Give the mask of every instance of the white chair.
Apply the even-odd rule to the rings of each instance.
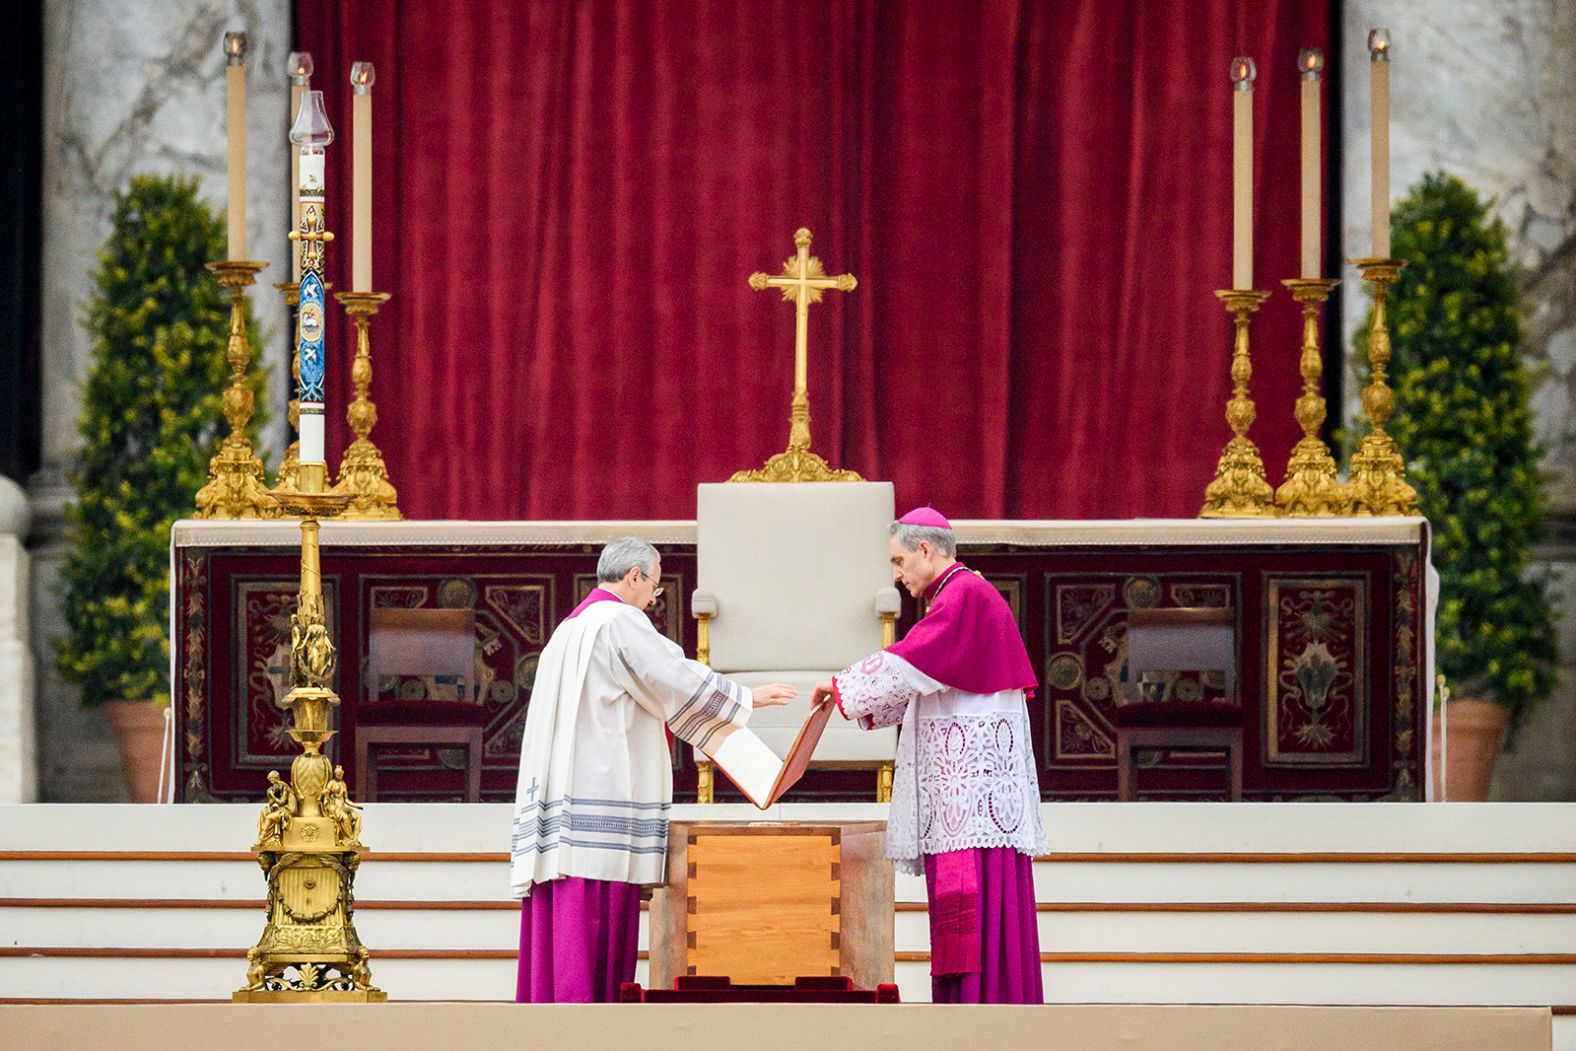
[[[761,709],[750,718],[750,727],[779,756],[786,754],[806,717],[813,686],[855,661],[890,644],[899,602],[888,562],[888,528],[894,517],[894,486],[884,482],[739,483],[701,484],[697,491],[698,586],[692,597],[692,611],[698,620],[699,660],[747,687],[781,681],[797,687],[800,695],[786,706]],[[856,724],[834,717],[817,746],[815,766],[869,767],[877,771],[877,799],[888,800],[897,735],[895,727],[863,732]],[[711,764],[700,758],[699,802],[711,802]]]

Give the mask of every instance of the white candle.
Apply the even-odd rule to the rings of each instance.
[[[333,131],[322,106],[322,92],[310,91],[305,93],[290,139],[299,149],[299,184],[303,216],[302,225],[324,240],[303,241],[300,247],[310,250],[304,260],[299,293],[298,335],[300,463],[324,463],[324,388],[327,371],[326,346],[326,297],[323,282],[323,251],[328,236],[324,211],[325,149],[334,140]]]
[[[246,135],[245,112],[245,72],[244,59],[247,47],[246,34],[238,32],[225,33],[223,48],[226,60],[227,200],[227,254],[230,261],[243,261],[247,257],[245,154]]]
[[[304,93],[309,90],[313,64],[312,56],[306,52],[291,52],[287,64],[287,73],[291,82],[289,120],[287,127],[287,143],[288,139],[288,126],[293,124],[299,111],[300,101]],[[291,230],[300,230],[299,155],[297,149],[291,148]],[[299,252],[295,250],[292,241],[291,262],[291,280],[299,283],[300,275]]]
[[[1255,64],[1251,58],[1239,57],[1233,60],[1231,70],[1233,95],[1233,289],[1252,289],[1253,271],[1252,226],[1253,162],[1252,119],[1253,83],[1256,74]]]
[[[310,408],[302,403],[299,416],[299,449],[298,456],[300,462],[325,463],[324,408],[320,403]]]
[[[300,436],[299,457],[302,462],[324,462],[324,398],[321,392],[326,381],[326,298],[321,282],[321,271],[304,277],[300,293],[299,347],[301,384],[299,431]],[[322,211],[325,180],[325,155],[321,152],[302,154],[299,159],[303,208]]]
[[[353,89],[353,141],[352,290],[358,292],[372,292],[372,108],[371,89],[375,79],[375,70],[371,62],[355,62],[350,76]]]
[[[1390,42],[1387,29],[1375,28],[1370,31],[1368,41],[1371,57],[1370,69],[1371,91],[1370,105],[1372,156],[1372,254],[1374,258],[1386,259],[1390,257],[1389,118],[1389,56]]]
[[[1324,63],[1323,53],[1317,47],[1302,50],[1299,56],[1299,70],[1301,74],[1301,262],[1300,278],[1317,279],[1321,274],[1322,245],[1320,215],[1321,153],[1321,74]]]

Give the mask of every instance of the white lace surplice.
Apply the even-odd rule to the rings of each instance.
[[[1048,849],[1040,813],[1039,788],[1023,691],[1014,689],[987,695],[965,693],[936,681],[900,657],[882,651],[852,666],[835,676],[843,713],[867,730],[901,723],[885,852],[902,872],[923,873],[923,855],[981,847],[1011,847],[1031,857]]]

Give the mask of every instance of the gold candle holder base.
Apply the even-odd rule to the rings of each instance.
[[[207,264],[207,268],[215,272],[221,285],[229,291],[231,307],[227,351],[232,380],[223,395],[223,412],[231,427],[218,452],[210,459],[208,481],[195,496],[197,518],[253,519],[278,517],[278,507],[269,498],[262,463],[244,429],[254,413],[254,396],[247,374],[251,356],[244,315],[245,290],[255,282],[256,275],[269,264],[257,261],[221,261]]]
[[[274,497],[285,512],[301,516],[302,545],[300,587],[291,633],[291,692],[278,703],[291,715],[291,736],[304,750],[292,761],[289,781],[270,771],[254,849],[267,880],[266,921],[262,938],[247,953],[246,985],[232,994],[234,1003],[384,1002],[388,995],[371,984],[368,949],[360,941],[353,922],[353,883],[363,849],[361,807],[351,801],[343,770],[320,751],[332,735],[331,714],[340,701],[332,688],[337,654],[328,630],[321,585],[319,518],[337,516],[349,502],[348,497],[323,490],[327,467],[318,461],[299,464],[300,489],[276,490]]]
[[[377,421],[377,409],[369,394],[372,374],[369,328],[371,319],[390,295],[377,292],[336,293],[336,299],[353,319],[357,335],[357,348],[352,369],[355,396],[347,410],[347,418],[355,437],[344,455],[334,489],[351,497],[344,516],[350,519],[399,520],[403,517],[397,506],[397,491],[390,481],[386,465],[370,434]]]
[[[856,471],[831,468],[825,459],[810,451],[809,412],[807,393],[801,390],[795,392],[791,401],[789,441],[787,451],[769,457],[761,468],[737,471],[729,478],[729,482],[799,482],[864,481]]]
[[[1365,258],[1352,260],[1371,287],[1374,306],[1368,344],[1371,378],[1362,395],[1362,405],[1372,428],[1352,458],[1350,476],[1344,490],[1346,513],[1359,516],[1395,516],[1416,514],[1417,493],[1405,480],[1404,462],[1395,443],[1384,429],[1395,409],[1394,393],[1386,381],[1386,369],[1391,353],[1386,316],[1388,289],[1396,281],[1406,262],[1396,259]]]
[[[1296,402],[1295,415],[1304,435],[1294,448],[1288,463],[1285,480],[1276,492],[1276,502],[1283,515],[1302,517],[1328,517],[1344,513],[1345,498],[1333,454],[1317,433],[1326,419],[1326,403],[1321,393],[1322,357],[1319,329],[1320,308],[1340,281],[1320,278],[1284,280],[1294,299],[1302,305],[1303,329],[1300,368],[1304,388]]]
[[[1216,518],[1275,517],[1274,491],[1268,482],[1259,450],[1245,434],[1256,417],[1256,408],[1249,394],[1251,374],[1248,331],[1250,317],[1272,293],[1259,290],[1220,290],[1215,293],[1233,316],[1235,333],[1231,375],[1234,385],[1232,398],[1227,403],[1226,418],[1234,433],[1220,456],[1215,477],[1206,490],[1206,500],[1199,517]]]

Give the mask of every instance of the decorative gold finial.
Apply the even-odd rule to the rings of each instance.
[[[1339,280],[1322,279],[1294,279],[1283,281],[1296,301],[1302,304],[1303,333],[1300,363],[1304,389],[1296,402],[1295,414],[1304,434],[1289,458],[1285,480],[1276,493],[1276,502],[1285,516],[1330,516],[1342,514],[1344,498],[1333,455],[1317,433],[1326,418],[1326,403],[1321,393],[1322,363],[1318,321],[1320,309]]]
[[[278,508],[269,497],[262,466],[244,429],[255,411],[254,395],[247,376],[251,356],[244,315],[245,289],[254,283],[257,274],[267,266],[267,262],[227,261],[207,264],[207,268],[215,272],[221,285],[229,290],[231,305],[227,358],[231,368],[231,381],[223,395],[223,412],[232,429],[210,461],[208,481],[195,496],[197,518],[257,519],[278,517]]]
[[[1250,317],[1271,294],[1267,291],[1236,289],[1216,292],[1234,318],[1234,349],[1230,375],[1234,384],[1233,395],[1227,404],[1226,418],[1234,433],[1219,458],[1216,475],[1206,490],[1206,502],[1199,517],[1275,517],[1274,492],[1266,479],[1265,471],[1258,448],[1246,435],[1256,415],[1256,408],[1249,394],[1251,371],[1248,330]]]
[[[1368,345],[1371,379],[1362,394],[1362,405],[1372,428],[1352,458],[1349,480],[1344,490],[1346,513],[1359,516],[1395,516],[1416,514],[1417,493],[1405,480],[1404,463],[1394,441],[1384,429],[1395,409],[1394,393],[1386,382],[1386,369],[1391,353],[1386,316],[1388,288],[1396,281],[1406,262],[1394,259],[1367,258],[1353,260],[1371,287],[1374,307]]]
[[[848,292],[857,288],[857,279],[851,274],[828,276],[820,259],[809,255],[812,233],[804,227],[795,231],[796,254],[784,262],[781,275],[774,277],[762,272],[752,273],[748,280],[750,287],[758,291],[773,287],[781,289],[785,301],[794,303],[796,310],[795,355],[795,386],[791,404],[789,444],[786,451],[770,458],[761,469],[737,472],[730,478],[731,482],[861,481],[860,475],[850,470],[832,470],[825,460],[810,451],[810,419],[807,390],[808,307],[813,303],[819,303],[828,288]]]

